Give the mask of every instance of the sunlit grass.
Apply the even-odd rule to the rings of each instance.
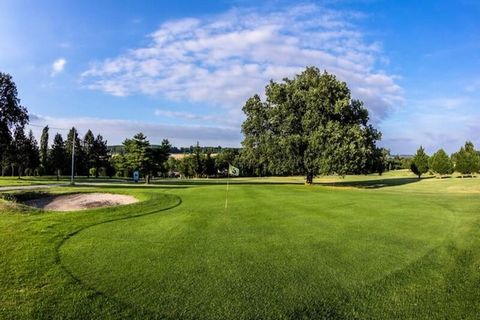
[[[304,186],[302,177],[246,179],[240,178],[231,179],[228,207],[225,211],[225,180],[158,181],[154,188],[140,185],[122,186],[55,188],[48,191],[53,193],[102,191],[132,194],[143,201],[133,205],[66,213],[44,212],[1,201],[0,228],[0,290],[0,318],[119,318],[222,319],[280,318],[387,319],[475,319],[480,311],[480,178],[418,179],[408,174],[391,173],[383,176],[327,177],[317,180],[316,186]]]

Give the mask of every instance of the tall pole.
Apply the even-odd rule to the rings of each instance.
[[[76,141],[75,136],[75,129],[73,126],[72,131],[73,131],[72,138],[72,149],[71,166],[71,180],[70,184],[73,185],[74,185],[74,168],[75,150],[75,145]]]

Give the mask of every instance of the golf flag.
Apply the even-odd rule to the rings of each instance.
[[[240,172],[240,170],[239,169],[235,167],[230,164],[229,163],[229,167],[228,172],[230,176],[239,176]]]

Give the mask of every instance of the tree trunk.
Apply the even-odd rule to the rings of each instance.
[[[60,171],[58,168],[56,172],[57,172],[57,181],[59,181]]]
[[[98,178],[99,176],[99,169],[100,168],[96,167],[95,174],[95,178]]]
[[[150,174],[147,174],[145,177],[146,184],[150,184],[151,176]]]
[[[305,184],[308,185],[312,185],[313,183],[313,174],[309,173],[306,176],[305,180]]]

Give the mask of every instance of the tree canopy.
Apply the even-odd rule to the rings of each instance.
[[[480,159],[478,154],[476,151],[472,142],[467,141],[464,146],[458,152],[453,155],[453,159],[455,164],[455,170],[459,172],[464,175],[470,175],[474,173],[479,171],[480,167]]]
[[[168,140],[164,139],[161,144],[160,148],[152,148],[146,136],[142,133],[138,133],[131,139],[126,139],[123,143],[123,153],[114,156],[114,164],[118,172],[123,172],[124,175],[129,175],[134,171],[138,170],[145,179],[148,184],[151,177],[156,175],[165,171],[165,164],[169,156],[171,146]]]
[[[246,118],[242,126],[242,131],[244,135],[242,155],[242,163],[250,173],[261,175],[271,174],[278,175],[292,175],[301,174],[306,176],[306,183],[312,183],[314,175],[361,173],[365,173],[371,170],[372,159],[376,154],[376,142],[382,136],[369,122],[368,111],[364,107],[362,102],[351,98],[351,93],[346,83],[338,80],[335,76],[311,66],[310,67],[292,79],[285,79],[281,82],[270,81],[265,90],[266,100],[262,101],[259,95],[255,95],[247,100],[243,108]]]
[[[28,122],[29,119],[27,109],[21,105],[16,86],[10,74],[0,72],[0,160],[3,162],[7,160],[6,158],[12,156],[11,154],[7,155],[7,151],[11,150],[11,144],[13,140],[13,133],[23,129]]]
[[[454,170],[452,161],[448,155],[443,149],[439,149],[436,153],[431,156],[429,165],[431,170],[435,173],[441,176],[453,173],[453,169]]]
[[[424,149],[421,145],[412,160],[411,165],[411,169],[413,173],[417,175],[419,179],[420,179],[423,174],[428,172],[429,168],[429,158]]]

